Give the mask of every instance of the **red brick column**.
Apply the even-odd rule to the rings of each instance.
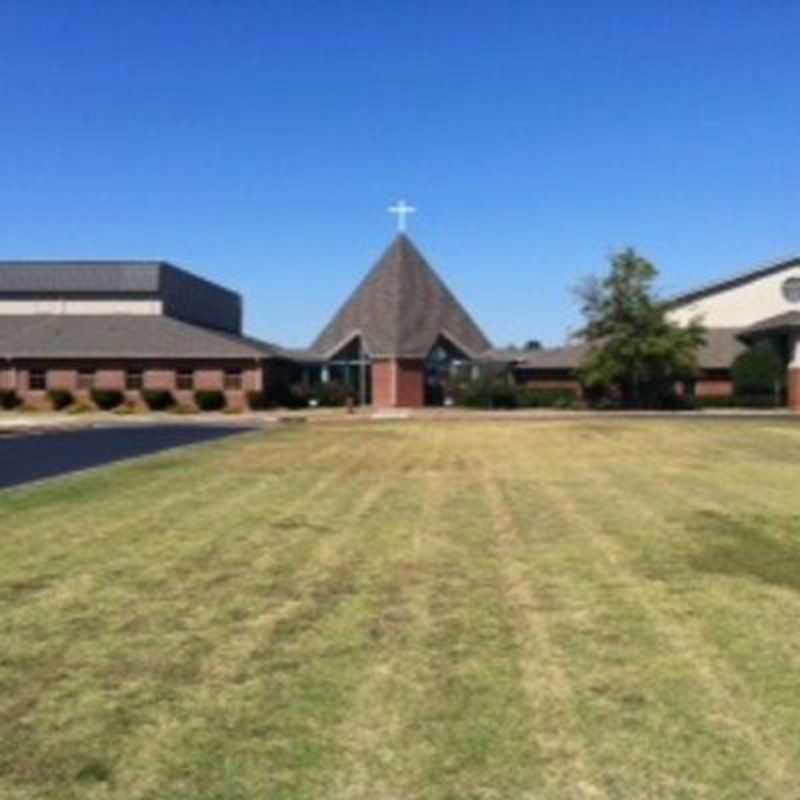
[[[424,406],[425,398],[425,378],[424,361],[417,359],[400,359],[395,362],[397,373],[397,384],[396,405],[400,407],[413,408]]]
[[[395,362],[390,359],[373,360],[372,369],[372,404],[377,408],[386,408],[395,406]]]
[[[791,364],[787,370],[787,382],[788,408],[795,413],[800,413],[800,366],[792,366]]]
[[[378,408],[403,407],[407,408],[420,407],[424,405],[425,388],[424,383],[424,361],[417,359],[379,359],[372,362],[372,387],[373,405]]]

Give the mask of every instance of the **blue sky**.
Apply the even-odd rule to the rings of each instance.
[[[610,251],[632,244],[659,266],[664,291],[677,291],[800,250],[800,60],[797,54],[800,2],[444,2],[215,2],[167,0],[38,2],[9,0],[0,5],[0,258],[167,258],[243,292],[249,332],[289,345],[307,344],[388,244],[395,229],[385,207],[401,196],[418,207],[409,233],[497,345],[535,338],[557,344],[579,319],[570,288],[588,274],[604,271]]]

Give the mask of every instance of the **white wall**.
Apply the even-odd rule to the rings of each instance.
[[[66,315],[160,315],[162,311],[162,302],[158,300],[76,300],[55,299],[51,300],[16,300],[0,299],[0,316],[45,314]]]
[[[684,324],[697,315],[707,327],[746,327],[756,322],[791,310],[800,311],[800,303],[790,303],[783,297],[782,286],[789,277],[800,278],[800,266],[790,266],[784,270],[755,280],[746,284],[710,295],[694,302],[674,309],[670,313],[670,317],[673,321]]]

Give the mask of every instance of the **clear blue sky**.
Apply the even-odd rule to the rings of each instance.
[[[0,258],[167,258],[243,292],[249,332],[289,345],[307,345],[392,238],[395,224],[384,209],[400,196],[419,207],[409,232],[496,344],[535,338],[557,344],[579,316],[569,288],[585,275],[603,271],[610,251],[631,244],[659,265],[664,290],[677,291],[800,250],[800,56],[800,2],[467,2],[235,2],[7,0],[0,5]]]

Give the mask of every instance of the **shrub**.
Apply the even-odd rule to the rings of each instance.
[[[121,405],[125,398],[122,391],[115,389],[92,388],[90,394],[93,403],[99,408],[103,410],[111,410]]]
[[[773,408],[777,406],[776,398],[773,394],[765,395],[742,395],[735,394],[729,395],[698,397],[696,401],[699,407],[712,409],[719,408]]]
[[[522,408],[572,408],[576,406],[579,399],[576,390],[568,387],[540,388],[523,386],[517,388],[517,398],[518,406]]]
[[[485,375],[475,380],[462,380],[448,382],[445,388],[446,395],[453,400],[455,404],[470,408],[491,409],[509,409],[518,407],[518,398],[519,389],[505,377]]]
[[[15,390],[0,390],[0,410],[12,410],[20,406],[22,402]]]
[[[270,407],[268,396],[265,392],[252,390],[246,393],[247,406],[252,410],[264,410]]]
[[[737,408],[774,408],[780,406],[779,398],[773,393],[768,394],[736,394],[733,398]]]
[[[59,411],[64,409],[71,405],[74,401],[74,397],[71,391],[64,389],[54,389],[49,390],[47,394],[51,405],[54,410]]]
[[[224,409],[226,405],[226,397],[224,392],[220,390],[196,390],[194,393],[194,402],[198,409],[202,411],[218,411]]]
[[[293,384],[287,391],[282,401],[278,404],[290,409],[307,408],[312,397],[312,390],[307,384]]]
[[[174,407],[175,403],[175,398],[171,391],[159,389],[146,389],[142,391],[142,398],[150,411],[162,411]]]
[[[263,391],[248,391],[246,395],[248,407],[252,410],[262,410],[282,407],[287,408],[307,407],[310,390],[305,384],[298,384],[291,386],[280,384],[270,385]]]
[[[763,343],[754,346],[737,357],[732,366],[732,375],[735,395],[748,397],[769,395],[774,396],[779,394],[785,375],[785,368],[781,358],[772,346],[767,343]]]
[[[312,393],[312,397],[317,400],[318,405],[322,407],[338,407],[343,406],[347,403],[348,398],[352,396],[352,390],[346,385],[336,382],[321,383],[315,387]]]
[[[336,382],[328,382],[311,386],[305,383],[297,383],[288,387],[279,385],[270,387],[264,395],[264,404],[260,408],[282,407],[290,409],[305,408],[312,404],[322,407],[336,407],[345,405],[348,398],[353,396],[353,390],[344,384]],[[247,402],[251,402],[250,397]]]
[[[660,407],[662,410],[675,411],[683,411],[696,410],[702,406],[698,398],[688,394],[679,394],[676,392],[671,392],[663,396]]]

